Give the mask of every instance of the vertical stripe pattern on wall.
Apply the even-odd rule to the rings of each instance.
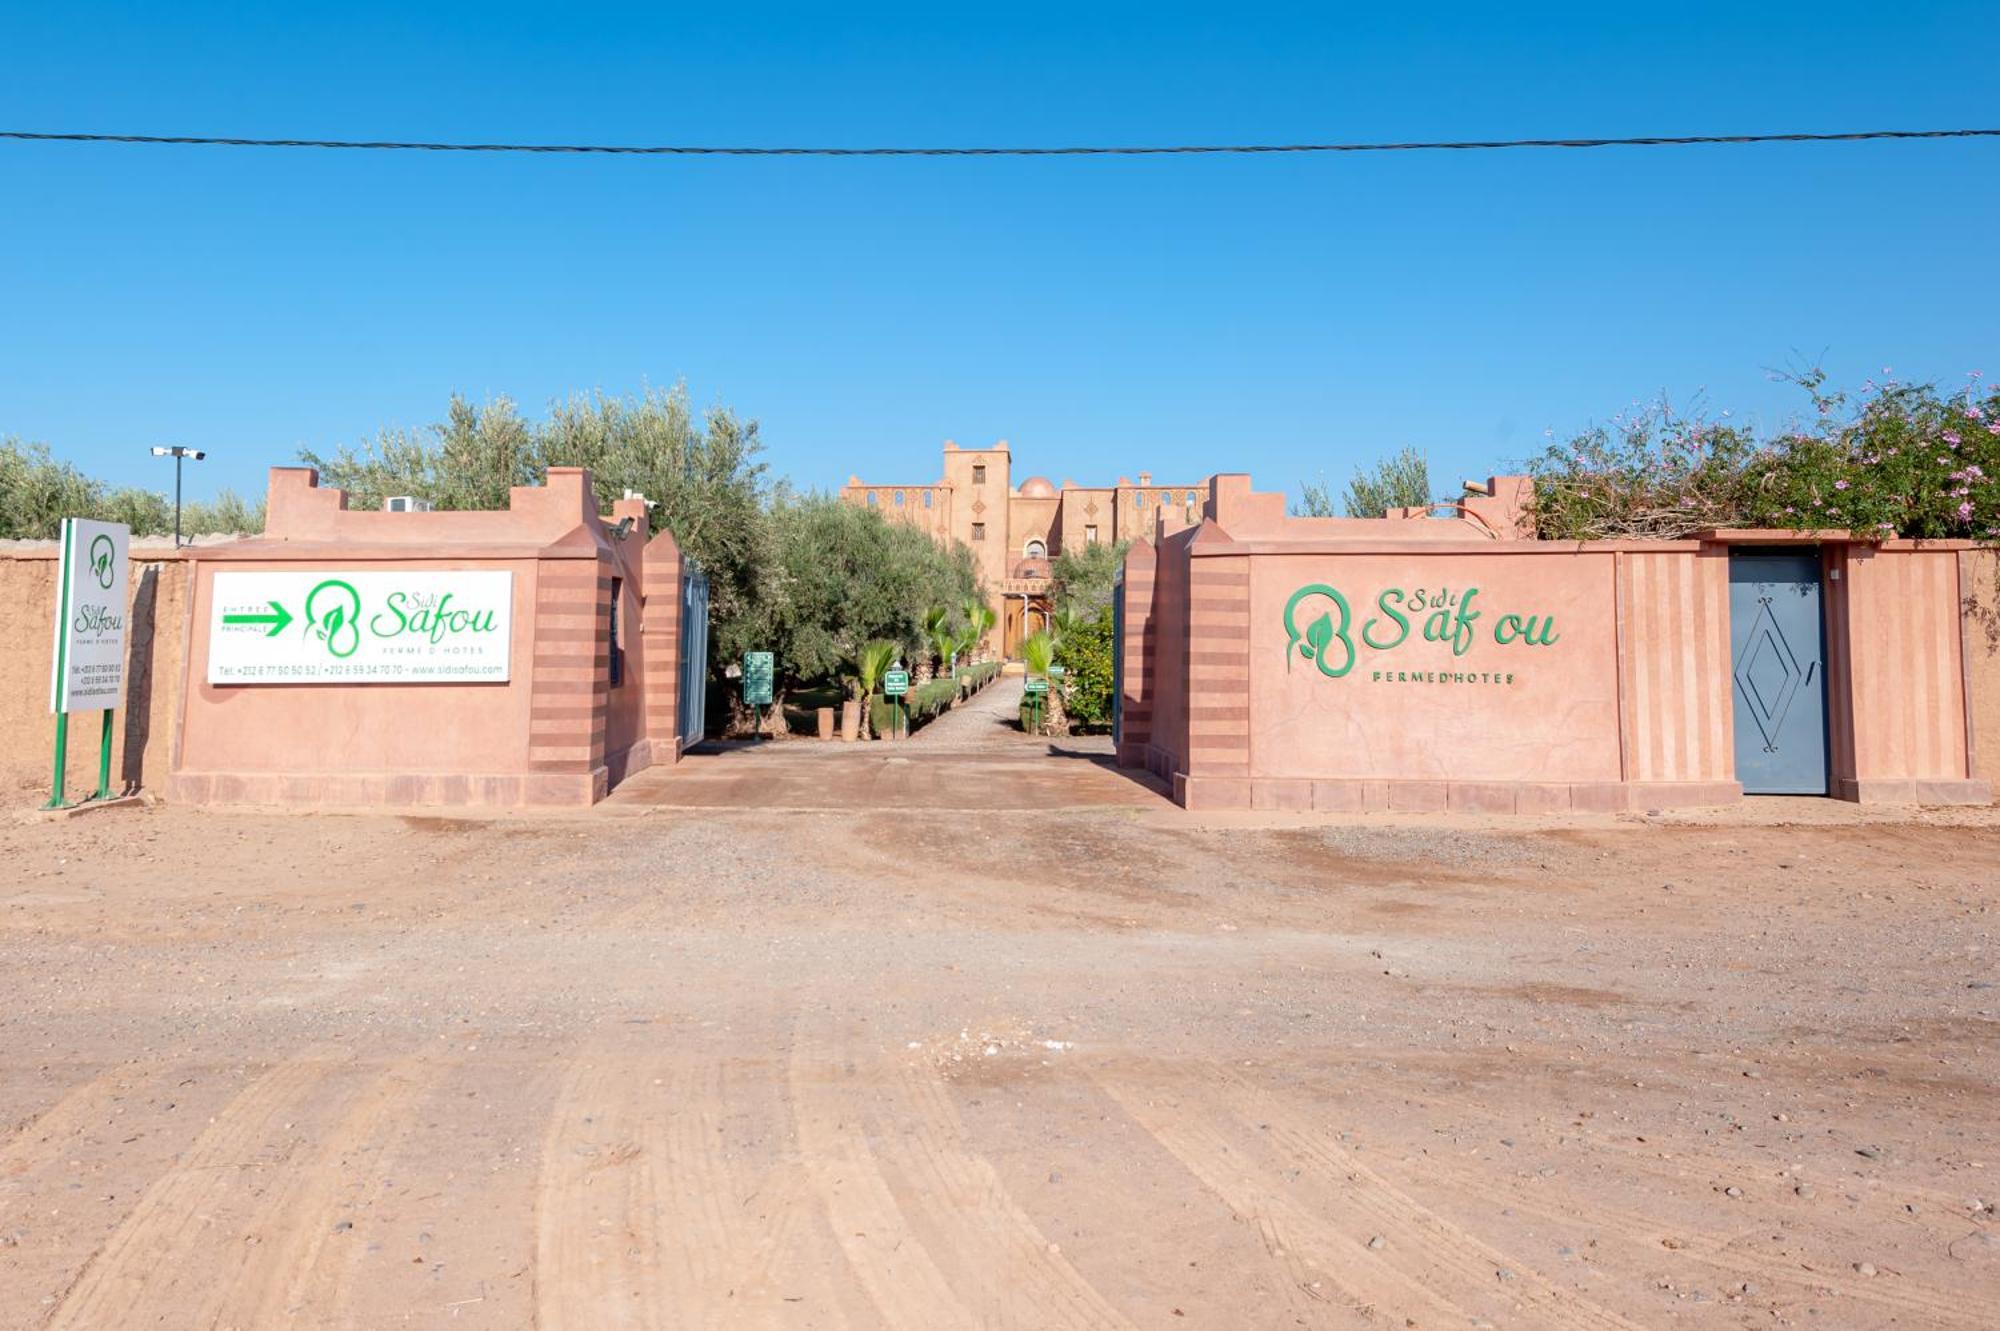
[[[1636,782],[1728,781],[1734,769],[1726,555],[1627,551],[1618,557],[1618,599],[1624,619],[1625,658],[1621,663],[1628,778]]]
[[[1953,552],[1899,550],[1864,553],[1857,549],[1848,561],[1856,775],[1862,779],[1962,779],[1967,776],[1958,561]]]

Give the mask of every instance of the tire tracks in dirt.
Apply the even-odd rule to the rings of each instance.
[[[263,1254],[209,1300],[201,1325],[221,1327],[295,1326],[303,1313],[325,1318],[346,1306],[352,1251],[340,1240],[338,1226],[352,1206],[355,1193],[379,1174],[383,1161],[398,1143],[413,1110],[438,1076],[435,1067],[410,1060],[389,1066],[355,1094],[306,1167],[292,1172],[285,1186],[268,1196],[252,1223],[251,1232],[265,1237]]]
[[[1490,1195],[1503,1194],[1508,1206],[1558,1221],[1579,1221],[1627,1243],[1634,1252],[1658,1261],[1663,1256],[1701,1263],[1721,1275],[1739,1279],[1747,1272],[1805,1295],[1822,1289],[1888,1313],[1913,1315],[1925,1319],[1927,1325],[1961,1327],[1969,1331],[1989,1331],[1993,1318],[1967,1313],[1962,1299],[1901,1280],[1866,1279],[1796,1260],[1791,1262],[1738,1246],[1735,1240],[1664,1224],[1658,1218],[1607,1204],[1601,1197],[1566,1208],[1523,1181],[1456,1169],[1436,1159],[1425,1164],[1435,1183]],[[1753,1232],[1766,1233],[1766,1226],[1755,1226]]]
[[[120,1226],[80,1272],[51,1318],[50,1331],[97,1331],[102,1328],[181,1322],[212,1326],[189,1316],[201,1304],[203,1291],[240,1279],[258,1244],[245,1241],[267,1191],[267,1179],[278,1177],[302,1153],[306,1134],[295,1132],[292,1124],[331,1075],[348,1064],[334,1054],[309,1054],[280,1064],[262,1074],[231,1101],[166,1173],[149,1186]]]
[[[780,1149],[768,1160],[727,1140],[725,1115],[760,1096],[755,1086],[727,1084],[720,1061],[594,1053],[576,1060],[550,1118],[536,1203],[536,1309],[540,1331],[789,1326],[845,1326],[828,1268],[832,1242],[814,1228],[818,1212],[802,1164]]]
[[[799,1142],[843,1252],[886,1326],[917,1331],[941,1327],[1029,1326],[1067,1331],[1122,1331],[1132,1325],[1095,1291],[1010,1196],[989,1161],[972,1150],[943,1080],[929,1066],[876,1057],[847,1047],[809,1017],[796,1030],[789,1080]]]
[[[1517,1321],[1550,1331],[1638,1331],[1633,1323],[1525,1267],[1404,1193],[1359,1160],[1310,1119],[1237,1078],[1226,1075],[1202,1093],[1160,1093],[1140,1068],[1100,1069],[1095,1075],[1105,1091],[1240,1218],[1267,1235],[1267,1247],[1297,1275],[1303,1266],[1343,1293],[1343,1302],[1385,1318],[1423,1324],[1432,1319],[1459,1325],[1510,1306]]]

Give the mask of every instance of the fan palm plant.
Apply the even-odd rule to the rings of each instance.
[[[1048,682],[1049,689],[1043,696],[1042,734],[1066,734],[1067,724],[1058,680],[1050,676],[1050,669],[1055,664],[1056,644],[1054,637],[1045,630],[1029,635],[1021,644],[1022,657],[1029,679],[1040,678]]]
[[[980,645],[991,631],[996,623],[996,615],[990,606],[978,596],[967,597],[961,608],[961,613],[966,623],[965,643],[967,652],[977,652]]]
[[[915,666],[913,682],[920,685],[949,669],[949,650],[938,651],[937,644],[948,623],[949,613],[944,607],[931,607],[921,616],[919,642],[924,650]]]
[[[955,663],[954,659],[961,646],[959,631],[947,622],[940,622],[936,627],[927,630],[927,645],[937,662],[937,673],[949,677],[953,671]]]
[[[855,685],[860,703],[859,737],[864,740],[871,738],[871,715],[873,698],[884,676],[894,663],[898,652],[897,644],[892,641],[877,639],[865,643],[855,654],[851,662],[852,670],[851,677]]]

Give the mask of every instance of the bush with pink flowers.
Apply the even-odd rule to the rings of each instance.
[[[1710,527],[1764,526],[1799,529],[1844,529],[1867,536],[2000,539],[2000,393],[1976,375],[1950,394],[1931,385],[1872,380],[1854,395],[1828,391],[1819,371],[1797,377],[1811,398],[1814,416],[1762,440],[1740,425],[1657,406],[1633,411],[1551,447],[1527,465],[1536,482],[1536,524],[1544,539],[1677,538]]]

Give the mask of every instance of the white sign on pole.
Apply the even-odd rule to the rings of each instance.
[[[209,617],[207,681],[219,685],[322,683],[505,682],[510,678],[512,579],[511,571],[360,571],[318,570],[293,572],[216,572]]]
[[[129,528],[124,525],[84,519],[62,520],[51,696],[51,713],[114,709],[121,703],[127,637]]]

